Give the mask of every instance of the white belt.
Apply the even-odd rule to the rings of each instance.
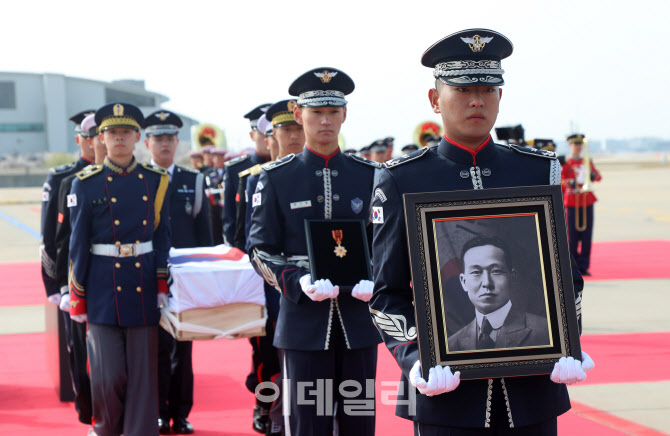
[[[91,249],[91,254],[114,257],[126,257],[137,256],[148,253],[153,252],[153,245],[152,241],[147,241],[141,243],[116,245],[114,244],[92,244]]]

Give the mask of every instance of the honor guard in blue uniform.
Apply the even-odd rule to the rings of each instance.
[[[73,365],[73,385],[75,389],[75,397],[74,402],[79,421],[85,424],[91,424],[92,411],[90,381],[87,369],[86,334],[87,327],[86,323],[81,323],[70,320],[71,347],[70,351]],[[67,176],[61,183],[58,204],[58,222],[56,234],[56,245],[57,249],[56,264],[57,279],[61,292],[61,299],[60,306],[61,310],[69,314],[70,306],[70,298],[68,286],[69,246],[71,233],[69,208],[67,199],[70,193],[72,183],[77,177],[77,173]],[[86,145],[94,150],[95,164],[102,164],[106,155],[106,148],[100,139],[94,119],[94,111],[83,119],[80,125],[81,129],[80,136],[85,137]]]
[[[303,153],[289,155],[263,168],[252,202],[253,211],[249,246],[254,267],[282,297],[273,345],[283,351],[284,406],[290,408],[286,434],[297,435],[333,434],[333,405],[338,402],[335,418],[340,435],[374,435],[374,390],[365,387],[375,383],[377,347],[380,338],[369,317],[367,302],[371,295],[372,281],[361,280],[350,293],[340,293],[338,284],[326,279],[312,280],[309,274],[305,228],[305,219],[367,219],[376,163],[341,153],[338,143],[338,135],[347,113],[345,96],[353,91],[354,83],[345,72],[332,68],[318,68],[307,72],[294,81],[288,93],[297,97],[297,106],[293,108],[295,120],[304,127],[306,143]],[[361,387],[358,393],[344,399],[340,388],[345,381]],[[355,401],[362,406],[353,414],[349,401]]]
[[[209,214],[212,231],[214,245],[218,245],[223,244],[223,223],[222,219],[223,211],[223,186],[226,170],[224,163],[226,151],[222,149],[212,148],[209,152],[212,157],[212,166],[206,174],[206,181],[208,196],[210,203]]]
[[[137,162],[133,155],[135,144],[139,141],[143,115],[137,107],[123,103],[113,103],[96,110],[95,121],[108,151],[103,165],[94,165],[79,173],[73,183],[68,202],[71,224],[69,281],[70,295],[70,314],[73,320],[80,322],[88,321],[87,346],[90,371],[94,432],[100,435],[146,436],[158,434],[157,361],[158,324],[160,317],[159,305],[167,303],[167,261],[170,244],[169,223],[168,173],[163,168]]]
[[[560,178],[560,167],[554,153],[512,145],[495,144],[489,135],[497,117],[503,82],[501,60],[512,53],[512,43],[500,33],[485,29],[470,29],[453,34],[437,42],[423,54],[422,64],[434,69],[435,87],[429,91],[431,108],[442,117],[445,134],[438,146],[428,147],[385,163],[376,180],[372,209],[374,235],[373,248],[375,291],[370,303],[370,310],[388,348],[403,371],[397,415],[414,421],[415,434],[430,435],[521,434],[556,435],[556,417],[569,409],[570,405],[565,383],[579,381],[575,378],[536,376],[459,381],[459,373],[453,374],[448,367],[420,368],[402,194],[424,192],[557,184]],[[583,280],[573,266],[576,304],[580,317]],[[556,364],[585,376],[581,362],[563,358]]]
[[[170,178],[170,184],[166,195],[169,199],[169,211],[171,234],[171,247],[184,248],[211,246],[213,242],[209,213],[209,205],[204,193],[204,175],[196,170],[175,165],[174,158],[179,142],[177,135],[183,124],[179,116],[170,112],[162,110],[148,115],[144,120],[145,144],[151,155],[151,164],[166,169]],[[192,341],[176,341],[165,329],[159,329],[158,370],[159,415],[158,428],[160,434],[190,434],[195,431],[187,419],[193,405],[193,388]]]
[[[266,163],[270,160],[270,154],[265,143],[265,132],[258,131],[258,119],[264,114],[271,104],[266,103],[256,107],[243,117],[250,121],[251,130],[250,137],[255,143],[256,152],[250,155],[243,155],[226,162],[226,172],[224,176],[224,193],[223,222],[224,242],[228,245],[233,245],[235,229],[236,229],[236,197],[238,193],[239,181],[239,173],[254,165]]]

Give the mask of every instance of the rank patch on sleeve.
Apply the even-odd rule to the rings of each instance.
[[[256,207],[260,205],[261,205],[261,193],[255,193],[252,198],[252,207]]]
[[[67,207],[73,207],[77,206],[77,198],[76,194],[69,194],[67,197]]]
[[[379,224],[384,223],[383,208],[384,207],[373,207],[372,217],[372,221],[373,223],[377,223]]]

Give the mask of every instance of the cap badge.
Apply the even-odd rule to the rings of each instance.
[[[161,112],[157,114],[154,115],[157,117],[162,121],[164,121],[168,118],[169,114],[170,113]]]
[[[297,104],[295,100],[291,100],[287,103],[287,107],[288,111],[292,112],[294,108]]]
[[[114,116],[123,116],[124,114],[124,106],[120,104],[116,104],[113,108],[113,112]]]
[[[326,70],[325,70],[321,73],[314,72],[316,73],[314,73],[316,77],[320,78],[323,84],[324,83],[329,83],[333,77],[334,77],[339,73],[335,72],[330,72]]]
[[[471,38],[465,38],[461,37],[461,40],[469,45],[469,46],[473,52],[481,52],[485,46],[485,44],[490,42],[494,37],[486,37],[482,38],[480,35],[475,35]]]

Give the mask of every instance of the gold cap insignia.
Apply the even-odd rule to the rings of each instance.
[[[123,116],[124,114],[124,106],[120,104],[116,104],[115,106],[114,104],[113,110],[114,116]]]
[[[170,113],[161,112],[155,115],[162,121],[164,121],[168,118],[169,114]]]
[[[491,41],[494,37],[485,37],[483,39],[480,35],[475,35],[471,38],[465,38],[461,37],[462,41],[468,44],[473,52],[480,52],[484,49],[485,45]]]
[[[293,109],[297,104],[295,100],[291,100],[287,103],[287,107],[288,111],[293,112]]]
[[[326,70],[325,70],[321,73],[316,73],[318,72],[313,73],[323,82],[321,83],[329,83],[332,79],[334,77],[339,73],[335,72],[330,72]]]

